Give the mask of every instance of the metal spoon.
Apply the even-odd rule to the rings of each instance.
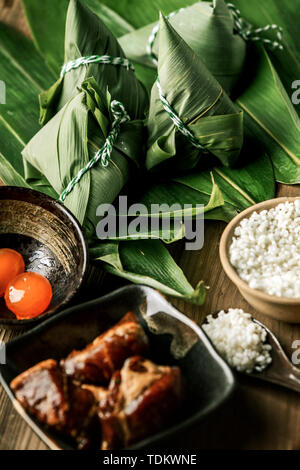
[[[272,357],[272,362],[263,371],[259,372],[244,373],[244,375],[257,378],[266,381],[277,384],[297,392],[300,392],[300,369],[299,369],[293,365],[286,355],[283,349],[275,335],[263,324],[252,317],[253,322],[259,325],[266,330],[267,334],[266,342],[271,345],[272,349],[270,353]],[[217,317],[219,312],[215,312],[212,317]]]

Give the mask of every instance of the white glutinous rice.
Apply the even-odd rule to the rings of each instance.
[[[231,263],[242,280],[246,281],[251,288],[257,289],[278,297],[295,298],[300,298],[300,199],[290,203],[282,203],[271,209],[253,213],[249,219],[244,218],[235,229],[229,252]]]
[[[260,372],[266,368],[272,361],[271,353],[270,352],[272,348],[270,344],[266,343],[267,333],[265,329],[253,321],[251,315],[240,309],[229,308],[228,312],[220,311],[217,317],[210,315],[207,318],[207,323],[203,324],[203,329],[209,337],[219,353],[233,368],[240,372],[250,373],[254,371]]]

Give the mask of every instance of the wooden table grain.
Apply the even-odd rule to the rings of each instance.
[[[287,450],[300,449],[300,394],[248,378],[238,377],[239,386],[234,398],[207,420],[173,443],[178,449],[282,449]],[[173,248],[177,261],[194,286],[201,278],[210,287],[205,304],[200,308],[180,301],[173,301],[176,307],[197,322],[201,322],[208,313],[224,308],[241,307],[263,322],[278,336],[288,356],[291,357],[292,351],[291,344],[296,339],[300,339],[300,326],[286,324],[264,317],[253,310],[243,299],[236,288],[223,272],[218,255],[219,239],[226,224],[219,222],[207,221],[205,225],[205,247],[199,252],[186,252],[181,242]],[[42,450],[48,449],[15,412],[3,389],[0,389],[0,450],[21,449]],[[26,23],[19,0],[0,0],[0,19],[10,24],[29,35],[29,30]],[[300,195],[300,187],[279,185],[277,196],[293,196]],[[0,340],[7,341],[20,333],[0,330]],[[122,282],[115,278],[109,281],[116,287]]]

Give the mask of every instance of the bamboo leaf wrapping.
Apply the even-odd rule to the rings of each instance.
[[[121,101],[132,119],[143,118],[147,101],[147,95],[143,87],[136,78],[133,71],[124,67],[106,64],[88,63],[68,72],[61,78],[47,91],[40,94],[41,116],[41,123],[44,124],[72,98],[77,92],[78,87],[89,77],[93,77],[102,91],[108,89],[113,99]],[[70,0],[67,14],[65,40],[65,63],[83,57],[97,55],[107,55],[113,57],[125,57],[124,53],[117,41],[101,20],[78,0]]]
[[[81,91],[72,99],[37,133],[24,149],[23,154],[25,160],[46,176],[49,182],[59,195],[71,180],[91,159],[97,150],[103,146],[110,126],[111,118],[109,111],[110,101],[110,96],[105,97],[98,88],[94,79],[88,79],[82,84]],[[131,168],[143,155],[143,121],[135,120],[123,125],[118,139],[112,153],[112,157],[108,167],[103,167],[100,162],[91,170],[86,173],[66,198],[65,205],[70,209],[83,225],[88,237],[92,237],[95,233],[95,229],[97,221],[96,210],[101,203],[112,203],[128,180]],[[27,173],[27,178],[32,180],[29,176],[30,169]]]

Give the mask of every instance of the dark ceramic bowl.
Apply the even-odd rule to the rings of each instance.
[[[187,383],[187,397],[182,415],[178,417],[178,423],[136,444],[129,449],[141,449],[152,448],[170,440],[175,434],[182,433],[189,427],[198,422],[221,405],[233,392],[235,381],[231,370],[215,350],[205,334],[196,324],[169,304],[158,292],[146,287],[138,286],[128,286],[106,296],[72,308],[60,313],[21,337],[8,343],[6,350],[6,365],[0,366],[0,381],[11,399],[16,409],[41,439],[52,449],[72,449],[70,442],[44,426],[28,414],[16,400],[9,384],[14,377],[38,362],[50,358],[58,360],[64,357],[74,349],[81,349],[98,335],[116,323],[128,310],[136,313],[150,340],[150,358],[159,364],[176,364],[180,366]]]
[[[50,281],[53,291],[53,298],[47,311],[40,316],[33,319],[23,320],[17,320],[13,313],[6,308],[4,300],[0,298],[0,326],[6,327],[26,327],[35,325],[66,305],[77,292],[82,282],[87,267],[87,247],[79,224],[72,214],[62,205],[54,199],[39,192],[25,188],[0,186],[0,248],[13,248],[23,255],[27,271],[34,271],[43,275]]]

